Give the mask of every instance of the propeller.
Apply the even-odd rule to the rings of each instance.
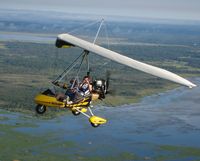
[[[108,88],[109,90],[110,80],[111,72],[108,70],[106,72],[106,94],[110,93],[109,92],[109,91]]]
[[[111,71],[107,70],[106,73],[106,80],[105,78],[106,84],[106,93],[104,94],[115,95],[116,94],[116,90],[112,89],[110,89],[110,85],[111,75]]]

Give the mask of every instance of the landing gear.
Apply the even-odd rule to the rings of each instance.
[[[91,125],[95,128],[99,126],[100,126],[100,124],[92,123],[91,121]]]
[[[83,109],[79,109],[75,107],[72,111],[73,114],[76,112],[80,114],[80,113],[87,117],[88,119],[89,117],[89,121],[93,128],[94,126],[95,128],[101,125],[102,124],[104,124],[108,121],[105,119],[94,115],[90,107],[88,107],[89,113],[89,114],[86,113],[87,109],[86,112],[84,109],[83,111],[84,107]]]
[[[80,115],[80,112],[76,110],[72,110],[72,114],[76,116]]]
[[[44,114],[46,111],[46,106],[44,105],[40,105],[38,104],[35,109],[38,114]]]

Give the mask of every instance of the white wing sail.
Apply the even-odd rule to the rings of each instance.
[[[172,81],[189,87],[190,88],[195,87],[196,85],[189,81],[173,73],[163,69],[135,60],[128,57],[120,54],[116,52],[110,50],[97,45],[81,39],[76,37],[69,34],[61,34],[59,35],[58,36],[57,41],[59,40],[67,44],[67,45],[76,46],[88,51],[95,53],[99,55],[107,58],[119,63],[144,72],[158,77]]]

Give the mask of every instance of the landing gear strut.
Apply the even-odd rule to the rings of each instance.
[[[79,112],[79,115],[81,113],[82,114],[88,118],[89,118],[89,121],[93,127],[97,127],[101,125],[102,124],[106,123],[108,121],[105,119],[94,115],[91,109],[91,106],[88,107],[89,113],[89,114],[86,113],[82,111],[84,110],[81,110],[75,107],[74,109],[76,110],[71,112],[74,114],[74,112]]]

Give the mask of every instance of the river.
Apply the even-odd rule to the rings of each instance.
[[[133,154],[150,160],[163,152],[158,150],[158,147],[164,145],[200,148],[200,98],[200,78],[194,78],[191,80],[199,86],[193,89],[189,89],[185,87],[182,87],[162,93],[146,97],[139,103],[130,105],[126,105],[118,107],[95,107],[94,112],[97,115],[104,117],[108,119],[108,123],[97,128],[92,128],[86,117],[80,115],[75,117],[69,113],[63,116],[49,120],[45,120],[41,117],[37,118],[25,115],[25,114],[14,113],[2,114],[0,116],[4,116],[10,119],[1,122],[1,124],[15,124],[16,122],[29,124],[34,122],[34,126],[16,127],[14,131],[29,135],[46,136],[50,133],[51,137],[47,138],[49,144],[58,143],[51,150],[52,153],[65,154],[71,155],[72,157],[78,154],[85,157],[98,156],[107,156],[111,155],[114,156],[124,152],[124,153]],[[66,149],[67,148],[58,146],[58,145],[65,141],[71,141],[77,145],[75,147]],[[186,160],[191,160],[191,156]],[[166,156],[168,153],[164,152]]]

